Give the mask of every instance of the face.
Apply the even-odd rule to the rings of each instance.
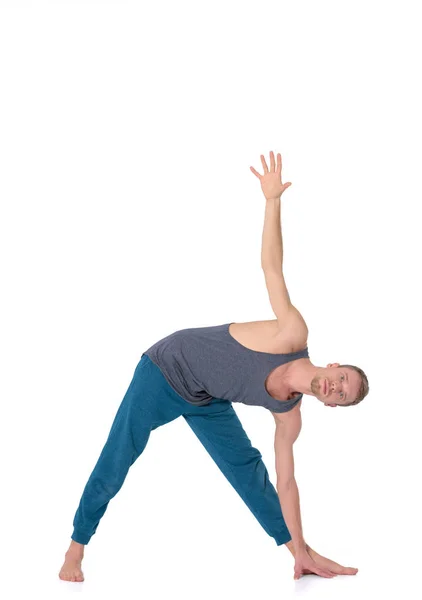
[[[360,376],[355,370],[341,367],[339,363],[328,364],[326,369],[319,369],[316,375],[311,382],[311,390],[314,395],[327,406],[334,407],[340,404],[348,404],[356,399],[361,382]],[[327,388],[324,393],[324,383],[327,382]]]

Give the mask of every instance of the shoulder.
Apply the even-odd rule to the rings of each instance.
[[[274,347],[278,348],[278,352],[282,353],[297,352],[301,351],[308,346],[308,328],[303,318],[296,308],[289,317],[282,324],[275,322],[272,342]]]
[[[293,327],[303,336],[307,338],[308,334],[308,328],[304,318],[300,311],[292,304],[289,311],[286,315],[285,318],[282,322],[278,321],[278,328],[281,334],[286,328],[290,329]]]

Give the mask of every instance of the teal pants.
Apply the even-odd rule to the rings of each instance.
[[[130,385],[119,407],[103,449],[83,491],[73,522],[74,529],[71,538],[81,544],[88,544],[107,508],[109,502],[121,488],[130,468],[146,447],[151,431],[182,416],[191,428],[224,475],[240,496],[266,532],[280,545],[290,541],[291,537],[284,520],[278,496],[270,480],[260,452],[252,446],[230,401],[214,398],[210,404],[203,406],[194,406],[178,395],[168,383],[161,371],[144,353],[136,368]]]

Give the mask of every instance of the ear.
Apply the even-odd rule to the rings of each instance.
[[[332,364],[328,364],[327,367],[330,368],[338,368],[340,365],[340,363],[330,363]]]
[[[334,407],[338,406],[335,404],[325,404],[325,406]]]

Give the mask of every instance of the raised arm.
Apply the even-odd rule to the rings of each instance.
[[[277,168],[275,167],[274,154],[270,151],[270,171],[262,154],[261,159],[264,170],[264,175],[260,175],[254,168],[250,167],[253,173],[259,178],[266,202],[262,239],[261,262],[272,308],[281,328],[294,310],[285,282],[283,272],[283,245],[281,227],[281,195],[292,183],[281,184],[281,155],[277,154]]]

